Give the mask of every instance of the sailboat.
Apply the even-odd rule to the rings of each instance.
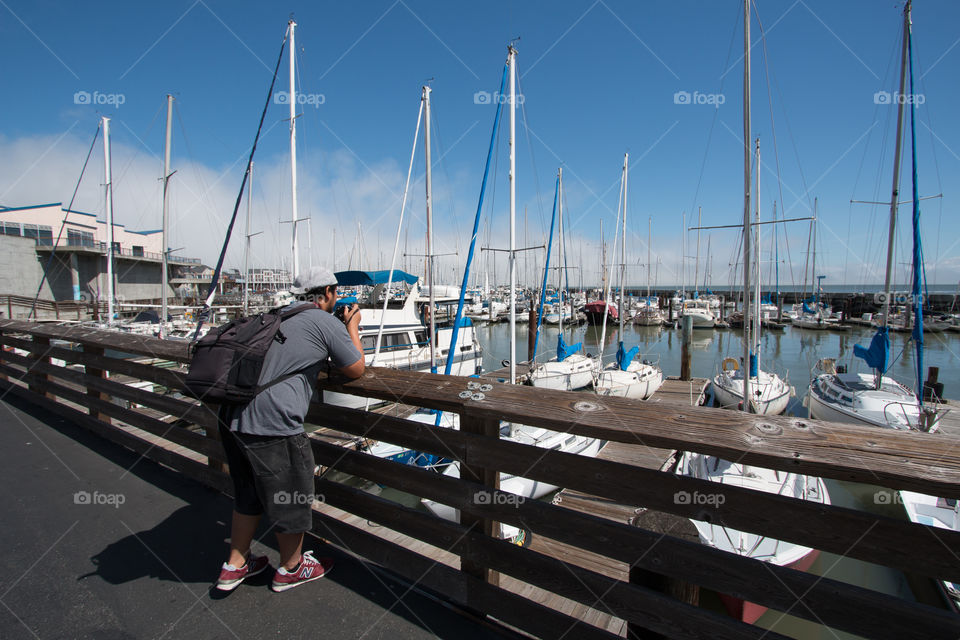
[[[618,348],[615,361],[599,372],[593,382],[595,392],[599,395],[624,397],[645,400],[652,396],[663,383],[663,374],[659,367],[645,361],[635,361],[639,347],[634,347],[627,351],[624,345],[624,313],[619,313]],[[621,259],[619,279],[620,299],[622,305],[624,297],[625,283],[627,190],[628,172],[628,154],[625,154],[622,175],[623,232],[621,236]]]
[[[531,364],[529,375],[530,384],[535,387],[559,390],[574,390],[588,387],[593,381],[594,372],[598,365],[598,361],[582,353],[582,342],[568,346],[563,339],[564,302],[561,296],[559,304],[560,311],[558,321],[557,356],[539,364]],[[563,188],[561,167],[558,172],[556,201],[554,209],[555,215],[559,210],[559,234],[561,239],[558,244],[562,249],[563,227]],[[546,289],[546,278],[549,266],[549,256],[548,254],[544,274],[544,296]],[[562,280],[562,271],[558,271],[561,275]]]
[[[873,373],[851,373],[831,359],[821,359],[817,364],[805,399],[811,416],[818,419],[906,430],[936,431],[939,418],[936,409],[923,405],[923,397],[886,374],[889,351],[889,338],[887,320],[889,316],[896,222],[898,203],[904,114],[907,100],[900,100],[898,109],[885,283],[886,293],[881,325],[874,335],[868,348],[855,344],[854,354],[873,369]],[[911,137],[913,164],[913,280],[912,293],[915,316],[912,336],[916,350],[917,376],[916,388],[922,390],[923,360],[923,324],[921,282],[923,269],[919,222],[920,211],[917,182],[916,147],[913,101],[911,105]],[[903,96],[909,69],[912,96],[911,1],[907,1],[904,11],[903,37],[899,96]]]
[[[659,300],[656,296],[651,296],[651,284],[650,280],[651,262],[652,224],[652,217],[648,219],[648,241],[647,246],[648,250],[647,269],[647,295],[633,319],[634,324],[641,326],[658,326],[662,325],[664,321],[663,314],[659,306]]]
[[[823,479],[751,466],[699,453],[684,452],[676,469],[678,474],[711,481],[721,485],[732,485],[827,505],[831,502]],[[711,522],[691,520],[703,544],[738,555],[800,570],[808,569],[820,553],[815,549],[753,533],[743,532]],[[750,339],[751,247],[750,219],[751,215],[751,172],[750,69],[750,0],[744,0],[744,237],[744,360],[753,368],[755,346]],[[748,623],[753,623],[766,611],[766,607],[731,596],[719,594],[731,616]],[[754,376],[743,376],[743,397],[752,398],[751,386],[756,383]],[[754,402],[745,402],[741,410],[750,413],[758,409]]]
[[[757,173],[756,196],[757,203],[754,230],[750,229],[749,218],[745,218],[744,233],[744,250],[746,254],[751,244],[746,238],[755,234],[756,240],[752,243],[757,249],[755,288],[755,298],[751,304],[750,274],[746,273],[744,293],[744,340],[750,343],[747,365],[741,367],[735,358],[726,358],[722,363],[720,372],[713,378],[713,389],[717,402],[723,407],[743,407],[745,394],[749,388],[750,411],[765,415],[778,415],[786,409],[791,395],[790,385],[775,373],[762,370],[760,366],[760,340],[761,326],[759,248],[759,177],[760,157],[759,140],[757,140],[755,153]],[[749,260],[744,259],[744,269],[748,270]]]
[[[516,275],[514,222],[516,197],[515,186],[515,162],[516,60],[517,50],[510,44],[505,68],[498,95],[504,95],[504,85],[509,76],[510,140],[510,267],[511,358],[510,363],[510,384],[516,383],[515,344]],[[599,439],[548,430],[538,427],[500,423],[500,438],[548,449],[589,456],[596,456],[601,444]],[[559,487],[512,474],[500,473],[500,490],[510,492],[526,498],[538,499]],[[502,104],[498,102],[493,134],[491,138],[474,228],[474,239],[477,232],[477,225],[482,207],[484,193],[500,119]],[[459,512],[451,506],[423,498],[422,504],[437,516],[451,520],[459,520]],[[501,524],[500,536],[522,542],[522,534],[515,528]],[[444,475],[451,477],[460,477],[460,462],[454,462],[445,467]],[[458,306],[457,319],[462,310]],[[474,250],[471,242],[470,256]]]

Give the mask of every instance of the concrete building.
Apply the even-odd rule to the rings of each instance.
[[[56,301],[75,300],[107,300],[107,224],[92,214],[64,209],[61,202],[24,207],[0,207],[0,295],[36,296],[39,288],[39,299]],[[132,231],[115,222],[113,246],[115,293],[119,301],[159,299],[161,295],[162,230]],[[170,281],[180,278],[181,273],[200,265],[200,259],[168,256]],[[167,292],[168,298],[176,293],[172,282]]]

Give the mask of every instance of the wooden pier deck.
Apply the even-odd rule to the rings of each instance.
[[[699,406],[703,404],[706,396],[706,390],[710,380],[703,378],[693,378],[689,381],[684,381],[676,376],[669,376],[664,381],[662,387],[646,402],[651,403],[663,402],[671,404],[678,404],[692,406]]]

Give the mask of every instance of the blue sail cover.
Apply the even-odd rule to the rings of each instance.
[[[817,309],[815,308],[811,308],[807,305],[807,301],[802,302],[803,311],[806,313],[812,314],[816,314],[817,313]]]
[[[639,347],[635,346],[628,351],[625,351],[623,341],[620,341],[616,355],[616,362],[621,370],[626,371],[633,359],[639,351]]]
[[[889,351],[889,339],[887,327],[882,327],[877,330],[868,349],[858,344],[854,346],[854,355],[864,360],[870,367],[883,373],[886,369]]]
[[[582,342],[569,346],[565,342],[562,335],[558,335],[557,354],[557,361],[560,362],[564,361],[569,355],[572,355],[580,351],[582,347]]]
[[[379,271],[343,271],[335,273],[339,286],[356,286],[363,285],[372,286],[382,284],[386,284],[390,279],[390,270],[381,270]],[[394,269],[393,272],[392,283],[404,282],[411,285],[418,281],[418,277],[407,273],[403,271]]]

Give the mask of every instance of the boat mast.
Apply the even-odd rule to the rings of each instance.
[[[511,44],[508,48],[508,61],[510,69],[509,85],[510,103],[509,161],[510,167],[509,178],[510,196],[509,200],[510,224],[509,276],[510,288],[509,296],[510,312],[510,383],[515,385],[516,379],[516,261],[515,246],[516,242],[515,231],[516,196],[515,130],[516,110],[516,72],[515,65],[517,51]]]
[[[751,116],[750,105],[751,79],[750,0],[744,0],[744,73],[743,96],[744,186],[744,245],[743,249],[744,261],[744,303],[743,316],[744,320],[743,361],[744,372],[743,379],[743,412],[752,412],[750,386],[750,374],[753,368],[751,361],[750,310],[750,273],[751,245],[750,231],[751,213],[751,166],[752,156],[750,147],[751,137]]]
[[[289,81],[290,89],[288,99],[289,107],[290,129],[291,179],[292,209],[292,278],[296,279],[298,275],[299,265],[297,230],[298,218],[297,188],[296,137],[296,107],[297,101],[295,79],[295,31],[296,23],[291,19],[289,23]]]
[[[813,232],[812,241],[811,276],[811,286],[815,301],[817,316],[821,315],[819,305],[820,300],[819,281],[816,276],[816,242],[817,234],[818,198],[815,197],[814,204],[814,219],[812,222],[812,228]]]
[[[901,69],[898,98],[897,123],[893,172],[892,193],[890,205],[890,216],[888,234],[888,244],[884,291],[885,297],[883,308],[882,327],[886,327],[888,323],[890,293],[893,267],[896,224],[898,208],[901,154],[902,150],[903,128],[906,100],[904,99],[908,59],[908,36],[910,28],[911,14],[911,1],[908,0],[904,10],[903,39],[901,57]],[[877,389],[881,383],[880,376],[877,376]]]
[[[171,123],[173,95],[167,94],[167,113],[165,139],[162,215],[161,288],[161,319],[159,327],[159,337],[164,338],[164,329],[168,314],[168,265],[169,243],[168,236],[169,214],[169,180],[171,176],[170,167],[171,143]]]
[[[557,203],[559,218],[559,241],[558,245],[559,253],[558,267],[565,270],[565,256],[563,234],[563,207],[562,166],[558,170],[558,199]],[[558,271],[559,274],[557,291],[560,304],[559,327],[559,332],[562,337],[563,325],[563,321],[565,313],[565,302],[563,294],[563,281],[564,271]],[[546,295],[544,290],[543,295]]]
[[[104,148],[105,202],[107,233],[107,273],[108,285],[107,289],[108,301],[108,325],[112,325],[114,317],[114,300],[115,296],[114,285],[114,271],[113,258],[114,236],[112,201],[112,175],[111,168],[109,126],[110,118],[102,116],[102,123],[104,135]]]
[[[623,174],[623,232],[621,242],[620,288],[619,313],[619,341],[623,342],[624,312],[625,282],[625,260],[627,212],[627,192],[628,170],[628,152],[624,154]]]
[[[650,285],[651,254],[652,230],[652,216],[648,216],[648,256],[647,269],[648,273],[647,278],[647,306],[649,306],[650,298],[651,294]]]
[[[754,305],[753,352],[756,363],[757,380],[759,384],[760,358],[761,305],[760,301],[761,295],[760,226],[760,151],[759,138],[756,138],[756,160],[755,164],[756,174],[756,187],[754,198],[756,205],[755,225],[753,231],[756,235],[754,244],[756,253],[756,275]]]
[[[695,292],[699,292],[699,286],[698,282],[699,276],[699,260],[701,241],[702,214],[702,207],[698,207],[698,218],[697,239],[695,263],[695,275],[693,283]]]
[[[423,86],[422,93],[422,98],[424,105],[425,131],[425,152],[426,170],[425,187],[426,193],[425,197],[427,224],[426,251],[427,257],[427,281],[429,289],[429,312],[430,358],[431,372],[436,373],[435,346],[436,327],[435,318],[434,258],[432,250],[432,187],[430,122],[431,118],[430,103],[430,94],[431,90],[429,86]],[[453,358],[452,350],[448,354],[448,358]]]

